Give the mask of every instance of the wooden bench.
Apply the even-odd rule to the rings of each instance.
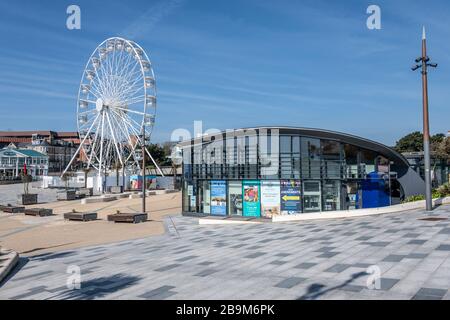
[[[67,212],[69,213],[64,213],[64,219],[68,220],[85,221],[90,221],[97,220],[97,213],[93,212]]]
[[[2,211],[6,213],[23,213],[25,209],[25,207],[13,206],[8,204],[8,205],[5,206],[3,205],[0,206],[0,211]]]
[[[120,222],[135,223],[145,222],[148,218],[148,215],[145,213],[118,213],[114,214],[108,215],[108,221]]]
[[[29,209],[25,209],[24,211],[25,215],[39,216],[40,217],[49,216],[53,215],[53,211],[52,209],[36,208],[31,208]]]

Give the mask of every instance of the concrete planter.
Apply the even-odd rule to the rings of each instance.
[[[62,201],[75,200],[76,198],[76,191],[74,190],[69,190],[65,191],[59,192],[57,194],[57,199],[58,201]]]
[[[113,194],[118,194],[123,192],[123,187],[121,186],[111,186],[110,188],[110,192]]]
[[[83,221],[92,221],[97,220],[97,213],[93,212],[67,212],[69,213],[64,213],[64,219],[68,220]]]
[[[21,194],[19,195],[18,196],[18,203],[19,203],[23,205],[30,205],[37,204],[38,202],[38,194]]]
[[[81,188],[77,191],[78,195],[83,195],[87,197],[88,196],[93,196],[93,188]]]
[[[143,222],[147,221],[148,217],[149,216],[145,213],[115,213],[117,214],[112,214],[107,216],[108,221],[119,222],[130,223],[134,223],[134,224]]]
[[[30,209],[25,209],[25,212],[24,210],[25,215],[37,216],[41,217],[54,215],[53,214],[53,210],[51,209],[37,208],[34,208]]]
[[[13,206],[9,204],[5,206],[1,205],[0,206],[0,211],[2,211],[6,213],[23,213],[25,209],[25,207],[23,207]]]

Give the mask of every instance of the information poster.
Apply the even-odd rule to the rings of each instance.
[[[301,201],[301,184],[299,180],[281,180],[281,212],[282,215],[297,214],[302,212]]]
[[[228,192],[228,198],[229,204],[228,206],[230,215],[237,215],[242,216],[242,212],[243,208],[242,203],[242,182],[240,181],[229,181]]]
[[[195,208],[196,206],[196,197],[197,196],[194,195],[190,196],[190,204],[191,208]]]
[[[131,189],[136,190],[141,190],[142,188],[142,180],[143,182],[142,176],[138,175],[131,175],[130,178],[130,185]],[[146,185],[146,189],[155,189],[157,184],[157,181],[156,176],[145,175],[145,179]]]
[[[212,181],[211,182],[211,214],[214,215],[226,215],[227,210],[226,203],[226,181],[220,180],[214,180]]]
[[[249,216],[258,217],[261,215],[260,208],[260,185],[259,181],[255,180],[249,180],[247,181],[243,181],[243,193],[244,199],[243,204],[244,216]]]
[[[270,218],[276,215],[280,215],[280,181],[261,181],[261,215],[265,217]]]

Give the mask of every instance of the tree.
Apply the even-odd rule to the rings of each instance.
[[[397,141],[395,146],[395,150],[401,153],[406,152],[418,152],[423,151],[423,134],[418,131],[410,133],[403,137]],[[445,134],[439,133],[430,137],[430,149],[435,150],[440,143],[445,139]]]
[[[399,153],[406,152],[415,152],[422,151],[423,149],[423,136],[421,132],[415,131],[403,137],[399,140],[396,143],[395,147],[396,151],[401,152]]]
[[[171,154],[167,154],[165,148],[162,146],[158,144],[150,144],[147,148],[151,155],[158,165],[159,166],[171,166],[171,160],[167,157]]]
[[[446,137],[448,138],[444,138],[438,143],[436,143],[435,150],[433,150],[436,157],[448,163],[450,163],[450,137]]]

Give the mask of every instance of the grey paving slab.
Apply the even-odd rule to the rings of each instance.
[[[339,254],[339,252],[336,252],[328,251],[326,252],[325,252],[317,256],[317,257],[322,258],[330,258],[334,257],[334,256]]]
[[[351,266],[350,264],[336,264],[325,270],[325,272],[328,272],[339,273],[345,270]]]
[[[440,300],[447,294],[448,290],[443,289],[427,288],[422,288],[414,295],[413,299],[416,300]]]
[[[301,269],[308,269],[313,267],[318,264],[316,263],[303,262],[295,266],[294,267],[294,268]]]
[[[390,290],[399,280],[399,279],[381,278],[380,285],[380,289],[383,290]]]
[[[277,284],[275,286],[279,288],[291,288],[297,285],[306,280],[305,278],[297,277],[291,277],[284,280],[283,280]]]
[[[195,276],[204,277],[205,277],[217,272],[219,270],[211,269],[207,269],[205,270],[204,270],[196,274]]]
[[[267,254],[263,252],[256,252],[251,254],[250,254],[244,257],[247,258],[252,259],[257,258],[261,256]]]
[[[423,259],[427,257],[429,255],[426,253],[411,253],[406,256],[405,257],[405,258],[410,259]]]
[[[399,255],[391,254],[393,255],[389,255],[383,259],[383,261],[390,262],[399,262],[403,260],[406,256],[404,255]]]
[[[180,266],[180,264],[171,264],[166,266],[165,266],[155,269],[155,271],[160,272],[162,272],[167,271]]]
[[[168,297],[167,293],[175,294],[175,292],[171,292],[171,289],[176,288],[172,286],[161,286],[161,287],[151,290],[139,296],[140,298],[151,299],[155,299]]]
[[[420,245],[424,244],[427,240],[423,240],[416,239],[409,241],[408,244],[413,244]]]
[[[348,285],[343,286],[339,289],[341,290],[353,292],[359,292],[366,287],[363,286],[355,285],[348,284]]]

